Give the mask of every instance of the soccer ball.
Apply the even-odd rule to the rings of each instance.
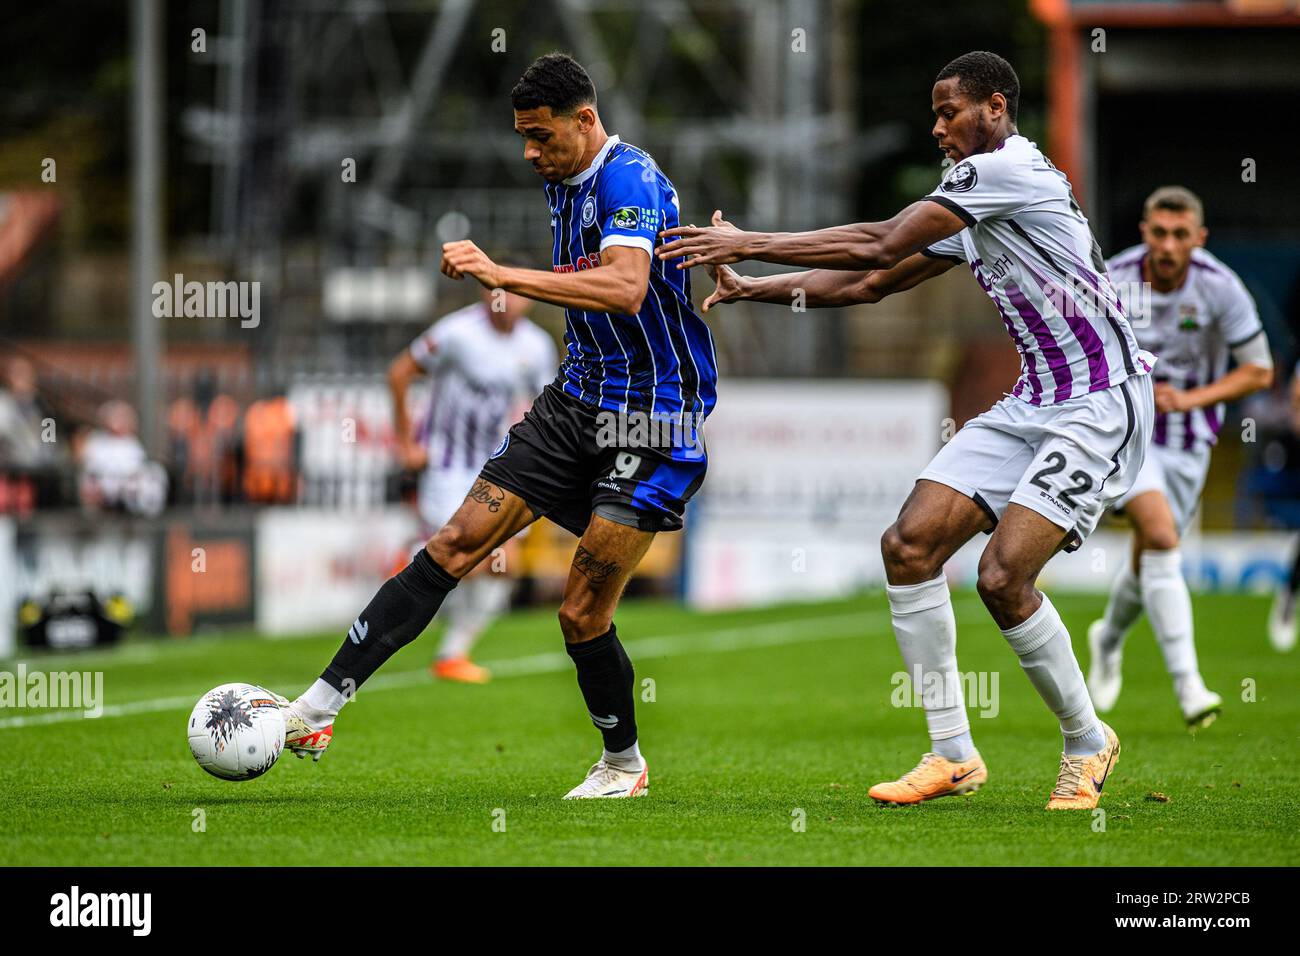
[[[276,763],[284,747],[286,732],[284,716],[274,695],[262,687],[243,683],[229,683],[218,686],[202,696],[191,713],[188,725],[189,747],[199,766],[212,775],[227,780],[249,780],[264,774]]]

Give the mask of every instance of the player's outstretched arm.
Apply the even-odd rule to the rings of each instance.
[[[720,210],[714,212],[713,225],[706,227],[678,226],[659,233],[666,240],[655,252],[663,260],[682,258],[678,269],[751,260],[835,270],[889,269],[914,254],[966,228],[966,222],[948,207],[928,199],[911,204],[887,222],[853,224],[808,232],[790,233],[744,232],[721,218]]]
[[[600,253],[600,267],[568,273],[559,273],[497,265],[470,240],[444,243],[441,272],[458,280],[469,274],[488,289],[500,289],[567,308],[632,315],[640,311],[649,283],[650,257],[643,249],[629,246],[609,246]]]
[[[807,308],[825,308],[877,302],[889,295],[906,290],[947,271],[956,263],[950,259],[933,257],[918,253],[908,257],[892,268],[860,272],[849,272],[838,270],[812,270],[758,278],[741,276],[728,266],[709,267],[716,284],[715,291],[703,302],[703,312],[715,305],[731,301],[749,300],[789,305],[797,301]]]
[[[422,467],[426,459],[424,451],[414,439],[407,410],[407,393],[409,384],[416,378],[423,375],[424,371],[411,355],[409,350],[403,350],[391,363],[388,372],[388,381],[393,410],[394,430],[398,445],[398,454],[403,467],[414,469]]]
[[[1156,411],[1163,413],[1183,412],[1245,397],[1255,392],[1272,387],[1274,376],[1273,364],[1268,341],[1265,332],[1261,331],[1250,339],[1233,347],[1231,353],[1237,366],[1220,378],[1206,385],[1186,390],[1180,390],[1165,382],[1157,384],[1155,390]]]

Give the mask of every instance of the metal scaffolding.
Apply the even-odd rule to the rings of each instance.
[[[409,335],[410,327],[373,321],[356,329],[322,321],[322,290],[331,272],[342,269],[436,268],[440,243],[467,231],[486,248],[522,252],[547,248],[548,212],[510,124],[508,91],[532,57],[553,47],[571,51],[594,76],[607,129],[649,150],[677,185],[685,218],[701,221],[719,206],[736,222],[756,228],[805,229],[849,219],[853,175],[863,163],[900,147],[902,133],[892,128],[857,130],[853,105],[856,73],[851,0],[663,0],[649,5],[623,0],[549,0],[518,6],[466,0],[436,2],[221,0],[220,35],[207,62],[216,71],[213,103],[189,103],[182,118],[184,131],[213,172],[209,251],[228,258],[243,276],[261,280],[265,315],[259,353],[286,369],[307,361],[344,366],[390,354]],[[792,330],[781,315],[744,312],[715,328],[730,373],[811,374],[837,353],[834,315]],[[356,183],[341,181],[344,161],[356,162]]]

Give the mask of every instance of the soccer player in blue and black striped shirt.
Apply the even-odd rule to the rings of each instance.
[[[558,375],[491,455],[459,510],[404,570],[384,585],[362,613],[322,677],[288,708],[287,748],[318,758],[330,741],[334,717],[358,686],[393,653],[422,632],[456,582],[499,545],[541,516],[548,517],[580,537],[558,616],[590,717],[604,738],[604,753],[568,798],[640,796],[647,791],[648,773],[636,740],[633,670],[611,620],[623,588],[657,532],[681,529],[684,506],[703,482],[707,461],[700,428],[716,399],[716,358],[710,330],[692,307],[690,273],[654,256],[658,232],[679,225],[677,191],[647,153],[606,133],[597,111],[595,87],[582,67],[566,54],[552,53],[535,60],[512,91],[515,128],[524,141],[524,157],[542,178],[552,221],[552,270],[544,271],[500,266],[468,240],[444,245],[442,272],[566,308],[566,353]]]

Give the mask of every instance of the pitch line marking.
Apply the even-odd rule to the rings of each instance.
[[[633,639],[624,643],[627,653],[645,658],[682,656],[703,653],[722,653],[793,645],[877,634],[889,616],[876,610],[772,622],[707,631]],[[522,677],[569,671],[573,662],[565,652],[549,652],[484,663],[496,678]],[[202,691],[191,695],[141,700],[105,706],[99,719],[190,709]],[[57,710],[46,713],[0,718],[0,730],[92,719],[77,710]],[[365,685],[366,692],[405,688],[433,682],[427,668],[376,676]],[[801,627],[808,629],[792,634],[791,627]]]

